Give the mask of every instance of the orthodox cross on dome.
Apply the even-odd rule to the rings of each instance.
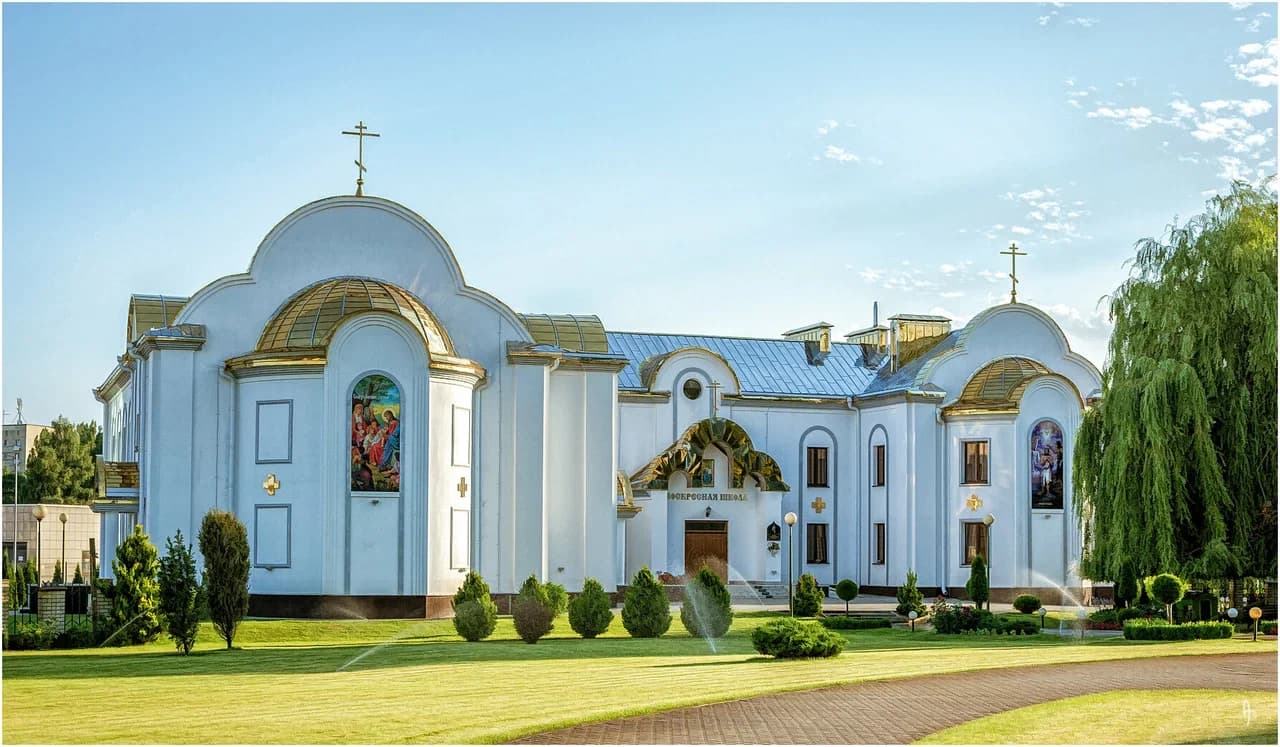
[[[380,137],[379,133],[366,132],[367,129],[362,120],[354,127],[355,131],[342,131],[342,134],[357,136],[359,141],[358,146],[358,158],[354,161],[358,168],[356,196],[363,196],[362,188],[363,184],[362,176],[366,169],[363,163],[363,137]]]
[[[1017,286],[1018,280],[1016,274],[1016,260],[1017,256],[1027,256],[1027,254],[1018,250],[1016,243],[1011,242],[1009,249],[1000,253],[1003,255],[1007,255],[1011,257],[1011,271],[1008,276],[1011,280],[1011,303],[1017,303]]]
[[[810,504],[814,511],[820,514],[823,510],[828,504],[824,501],[820,495]]]
[[[710,384],[711,394],[712,419],[718,418],[719,396],[719,391],[722,385],[718,381],[714,381]]]
[[[468,487],[467,482],[465,476],[460,479],[459,485],[458,483],[456,490],[457,489],[461,498],[465,498]]]

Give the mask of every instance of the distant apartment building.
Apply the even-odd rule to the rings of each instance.
[[[50,429],[50,426],[33,424],[5,424],[3,428],[3,464],[5,468],[12,471],[25,470],[28,457],[39,434]]]

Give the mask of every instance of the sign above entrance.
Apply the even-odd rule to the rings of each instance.
[[[669,500],[708,501],[741,501],[745,502],[747,498],[745,494],[737,493],[670,492],[667,496]]]

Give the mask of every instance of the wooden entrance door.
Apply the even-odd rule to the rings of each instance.
[[[689,578],[693,578],[704,565],[717,574],[726,583],[728,579],[728,533],[726,521],[685,521],[685,575]]]

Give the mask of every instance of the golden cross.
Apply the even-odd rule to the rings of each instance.
[[[281,484],[273,473],[269,473],[263,484],[263,487],[269,496],[274,496],[276,490],[280,488]]]
[[[460,497],[465,497],[468,487],[467,482],[465,476],[460,479],[460,483],[456,486],[459,493]]]
[[[819,496],[810,504],[816,513],[821,513],[827,505],[823,500],[821,496]]]
[[[363,137],[380,137],[380,134],[370,132],[366,132],[367,129],[362,120],[354,127],[355,131],[341,131],[345,135],[352,135],[357,136],[359,140],[358,149],[358,158],[354,161],[358,168],[357,187],[356,196],[363,196],[362,188],[363,182],[362,176],[366,169],[363,163]]]
[[[1025,252],[1020,252],[1015,243],[1011,242],[1009,249],[1000,253],[1003,255],[1007,255],[1011,256],[1011,272],[1009,276],[1011,280],[1011,303],[1017,303],[1017,286],[1018,280],[1016,274],[1016,256],[1027,256]]]
[[[972,494],[966,501],[966,505],[970,511],[976,512],[980,509],[983,503],[979,497],[975,494]]]

